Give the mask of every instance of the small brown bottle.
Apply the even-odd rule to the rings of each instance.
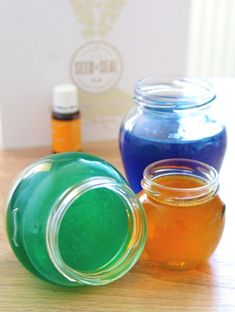
[[[81,131],[80,114],[78,100],[78,96],[77,87],[72,84],[61,84],[54,87],[53,94],[52,124],[52,150],[54,153],[65,152],[70,152],[81,151]]]

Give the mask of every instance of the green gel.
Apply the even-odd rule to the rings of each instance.
[[[64,261],[76,270],[87,272],[95,270],[112,260],[121,249],[126,248],[125,242],[129,241],[127,233],[128,227],[128,221],[125,204],[117,196],[107,189],[99,189],[88,192],[76,201],[67,212],[62,222],[59,237],[59,244],[61,253]],[[98,205],[100,198],[103,198],[102,204]],[[81,210],[79,207],[85,207]]]
[[[146,235],[146,224],[145,215],[141,205],[127,185],[126,181],[116,169],[106,162],[94,156],[81,153],[64,153],[49,156],[37,162],[23,172],[17,180],[10,193],[7,206],[6,220],[8,236],[12,249],[22,264],[35,275],[45,280],[61,285],[74,286],[86,284],[91,285],[106,284],[122,276],[132,267],[139,257],[144,246]]]

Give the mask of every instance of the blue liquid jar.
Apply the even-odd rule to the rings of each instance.
[[[147,78],[137,81],[134,93],[134,99],[136,106],[132,108],[123,121],[120,129],[119,142],[121,155],[127,178],[131,187],[136,193],[140,191],[141,187],[140,183],[142,178],[144,169],[150,164],[156,161],[171,158],[183,158],[194,159],[210,165],[220,171],[226,148],[227,138],[225,127],[218,117],[218,111],[216,103],[216,96],[212,86],[209,82],[201,79],[178,77],[165,77],[160,79]]]

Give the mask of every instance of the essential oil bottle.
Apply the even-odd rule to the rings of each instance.
[[[52,150],[54,153],[65,152],[74,152],[81,151],[81,132],[80,113],[79,108],[77,87],[72,84],[61,84],[55,86],[53,92],[52,124]]]

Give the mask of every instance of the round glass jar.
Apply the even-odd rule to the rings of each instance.
[[[214,251],[218,244],[222,235],[224,224],[225,205],[222,202],[217,193],[218,189],[218,176],[217,171],[208,165],[198,161],[183,159],[170,159],[156,162],[150,165],[145,169],[142,184],[143,189],[139,194],[140,201],[144,207],[147,216],[148,228],[147,241],[145,247],[145,255],[149,259],[156,262],[163,267],[180,270],[194,268],[206,262]]]
[[[147,78],[137,81],[135,88],[134,100],[136,105],[127,115],[123,120],[120,131],[120,148],[123,164],[125,169],[126,175],[131,187],[137,194],[141,189],[140,182],[145,168],[150,164],[159,160],[171,158],[180,158],[195,159],[208,164],[215,168],[219,171],[222,163],[226,147],[226,143],[227,139],[225,127],[218,118],[218,111],[215,102],[216,96],[210,83],[201,79],[165,77],[157,79]]]
[[[8,197],[6,213],[6,221],[8,237],[13,251],[22,264],[35,275],[49,282],[67,286],[90,285],[100,285],[109,283],[119,278],[129,271],[138,259],[143,249],[146,237],[146,220],[144,211],[140,203],[120,173],[108,163],[92,155],[81,153],[64,153],[51,155],[40,160],[24,170],[13,186]]]

